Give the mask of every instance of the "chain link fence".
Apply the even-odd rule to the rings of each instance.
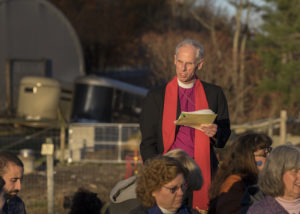
[[[19,194],[25,203],[27,213],[31,214],[52,213],[59,213],[64,214],[69,212],[70,204],[67,199],[71,197],[78,188],[84,188],[96,193],[101,200],[106,205],[109,201],[109,193],[113,186],[120,180],[132,175],[141,165],[141,159],[139,153],[140,133],[138,124],[115,124],[93,123],[71,123],[67,128],[63,129],[59,127],[51,128],[42,128],[22,126],[18,126],[11,124],[1,125],[0,134],[0,149],[6,151],[10,151],[18,155],[24,164],[24,176],[22,184],[22,189]],[[49,172],[47,172],[47,157],[41,154],[42,145],[46,143],[47,139],[50,139],[54,146],[53,163],[54,167],[52,172],[53,176],[53,195],[53,201],[49,200],[49,177]],[[49,203],[53,203],[53,209],[49,208]],[[64,143],[60,140],[64,134]],[[103,214],[105,209],[105,205],[103,209]],[[62,147],[62,143],[66,144]]]

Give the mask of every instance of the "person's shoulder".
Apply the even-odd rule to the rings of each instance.
[[[229,191],[233,186],[234,188],[235,189],[241,189],[239,188],[243,187],[241,180],[242,180],[241,176],[240,176],[236,174],[231,174],[233,175],[228,176],[221,186],[220,192],[225,192],[225,193]]]
[[[259,211],[262,211],[267,208],[271,208],[269,207],[274,203],[273,200],[275,201],[272,197],[268,196],[265,197],[261,200],[254,203],[253,204],[253,205],[249,207],[249,209],[247,213],[255,213]]]
[[[252,185],[247,188],[247,192],[249,193],[250,199],[254,202],[256,202],[262,200],[265,196],[263,192],[259,189],[258,185]]]
[[[20,197],[16,196],[15,197],[10,200],[9,199],[8,206],[8,213],[21,214],[26,214],[25,207],[25,205],[23,201]]]
[[[160,85],[162,86],[158,86],[153,88],[149,90],[147,94],[146,99],[151,99],[149,100],[156,99],[154,100],[158,99],[159,99],[159,100],[164,98],[166,85]]]
[[[215,84],[209,83],[201,80],[202,86],[203,84],[204,89],[212,89],[217,90],[221,90],[223,89],[219,86]]]
[[[241,200],[241,205],[244,206],[248,206],[248,207],[254,203],[258,201],[263,199],[264,198],[264,194],[263,193],[259,188],[257,184],[248,186],[247,187],[245,191]]]
[[[114,203],[119,203],[127,200],[136,198],[135,187],[136,189],[136,176],[133,176],[129,178],[124,180],[119,181],[113,188],[110,193],[110,200]]]
[[[155,94],[160,93],[164,91],[166,87],[166,84],[162,84],[164,85],[157,86],[153,88],[151,88],[148,92],[148,94]]]
[[[263,200],[256,202],[248,208],[247,214],[251,214],[260,213],[266,208],[267,208],[267,205],[266,205],[264,200]]]
[[[129,214],[147,214],[148,212],[147,213],[147,208],[146,208],[141,205],[137,207],[132,210],[131,210]]]

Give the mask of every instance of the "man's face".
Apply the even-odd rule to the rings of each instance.
[[[21,189],[21,181],[23,177],[23,168],[14,164],[15,163],[8,163],[8,165],[7,165],[4,173],[2,176],[5,182],[4,189],[5,197],[6,199],[10,199],[17,195],[17,194]]]
[[[203,60],[200,60],[200,62],[197,62],[196,59],[197,50],[194,46],[190,45],[186,45],[179,48],[177,55],[174,56],[174,62],[176,66],[176,73],[178,80],[179,80],[183,83],[188,84],[192,82],[195,78],[195,73],[196,71],[201,69],[203,64]]]

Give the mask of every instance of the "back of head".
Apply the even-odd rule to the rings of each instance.
[[[182,165],[179,161],[173,158],[165,156],[159,156],[154,158],[147,161],[146,162],[137,178],[137,187],[136,189],[137,197],[145,207],[150,207],[154,206],[155,202],[155,198],[152,196],[152,192],[161,188],[165,184],[173,180],[177,175],[182,174],[186,179],[187,171]]]
[[[101,209],[103,205],[100,199],[98,198],[96,193],[94,193],[82,188],[80,188],[74,195],[72,201],[71,210],[69,214],[80,214],[84,213],[95,214],[100,214],[101,210]]]
[[[6,151],[1,151],[0,154],[0,175],[1,175],[5,174],[5,170],[8,164],[11,163],[16,165],[22,168],[24,168],[22,161],[14,154],[10,152]]]
[[[300,168],[300,148],[292,145],[283,145],[275,148],[270,154],[265,163],[264,167],[259,174],[259,178],[258,183],[260,189],[267,195],[275,197],[282,196],[284,193],[284,184],[282,179],[283,175],[286,171],[294,169],[299,170]]]
[[[224,159],[217,172],[213,180],[210,190],[210,197],[211,199],[217,196],[221,187],[222,183],[225,181],[227,177],[233,174],[241,175],[243,181],[246,185],[250,185],[256,183],[257,179],[258,170],[255,161],[253,153],[258,150],[269,147],[272,143],[271,138],[264,134],[256,133],[247,133],[238,137],[229,148],[229,152],[225,155]]]
[[[0,192],[1,192],[5,184],[5,182],[3,178],[2,177],[1,175],[0,177]]]
[[[186,179],[186,181],[188,185],[191,190],[198,190],[202,187],[203,181],[203,179],[200,167],[198,165],[194,160],[194,159],[189,156],[184,150],[179,149],[175,149],[165,153],[165,156],[171,157],[176,159],[177,160],[187,169],[188,175]]]

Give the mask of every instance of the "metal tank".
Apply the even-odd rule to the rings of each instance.
[[[29,120],[57,120],[58,105],[60,96],[60,85],[58,81],[54,79],[42,77],[26,77],[21,80],[17,110],[17,116],[24,119]]]

